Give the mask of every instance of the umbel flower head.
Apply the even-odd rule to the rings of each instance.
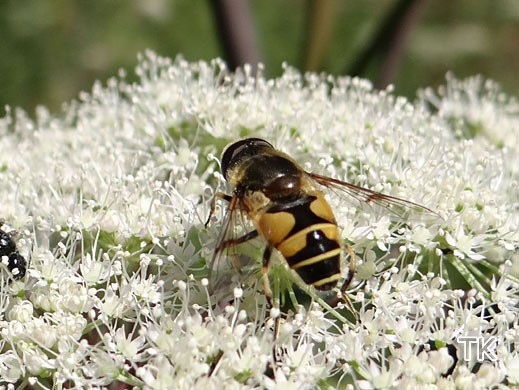
[[[21,110],[10,111],[0,121],[0,181],[2,230],[16,242],[16,251],[28,261],[24,278],[16,278],[4,255],[0,264],[0,385],[6,388],[100,387],[121,384],[152,389],[191,388],[269,388],[288,387],[415,388],[419,386],[468,389],[519,385],[518,323],[519,233],[518,101],[503,94],[496,85],[478,78],[460,81],[451,76],[439,91],[425,90],[414,103],[393,94],[391,90],[377,91],[364,79],[300,73],[288,67],[277,80],[252,75],[248,67],[232,75],[221,61],[191,63],[163,58],[148,52],[139,61],[136,84],[125,81],[124,72],[68,104],[57,118],[41,107],[33,121]],[[261,283],[261,239],[236,250],[253,261],[247,272],[238,273],[230,264],[224,300],[212,291],[208,266],[218,239],[226,204],[218,203],[216,217],[205,227],[214,191],[227,191],[216,159],[226,144],[244,136],[264,138],[299,162],[305,169],[419,203],[440,214],[437,219],[395,220],[383,213],[367,213],[346,203],[334,193],[327,194],[345,241],[357,255],[357,271],[348,292],[353,309],[305,287],[277,253],[269,274],[277,306],[268,308]],[[275,337],[275,319],[279,319],[279,334]]]

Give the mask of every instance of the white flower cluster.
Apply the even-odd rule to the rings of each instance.
[[[0,217],[19,232],[16,245],[29,262],[25,278],[15,279],[3,264],[0,270],[0,388],[100,387],[121,384],[151,389],[192,388],[313,388],[320,386],[360,388],[472,388],[519,386],[519,294],[519,196],[518,189],[519,102],[502,94],[495,85],[476,79],[463,82],[450,78],[445,88],[436,93],[426,90],[415,104],[388,91],[375,91],[366,80],[302,74],[287,67],[279,79],[252,77],[248,69],[231,75],[221,61],[189,63],[181,59],[173,61],[146,52],[137,69],[138,83],[128,83],[123,74],[66,106],[58,118],[40,108],[34,121],[17,109],[0,120]],[[345,238],[357,255],[358,270],[349,292],[355,315],[343,303],[333,308],[312,290],[307,294],[289,285],[297,279],[278,256],[270,276],[276,297],[281,295],[281,308],[268,309],[257,272],[240,277],[231,267],[226,301],[213,296],[207,267],[219,237],[220,217],[205,228],[213,193],[223,180],[215,158],[226,144],[246,135],[264,138],[291,155],[307,169],[425,205],[442,217],[400,220],[374,210],[370,214],[332,194],[329,199]],[[281,319],[276,336],[276,318]]]

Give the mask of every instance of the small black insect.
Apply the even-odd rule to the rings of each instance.
[[[15,241],[13,239],[12,234],[5,232],[1,228],[4,224],[0,221],[0,258],[1,262],[7,266],[7,268],[12,275],[12,279],[21,279],[26,275],[27,261],[17,250]]]

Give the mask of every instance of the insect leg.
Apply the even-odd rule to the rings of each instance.
[[[218,365],[220,361],[223,356],[223,352],[221,349],[214,358],[214,359],[210,365],[209,371],[207,375],[209,377],[211,377]]]
[[[356,267],[356,259],[355,255],[353,251],[349,245],[346,245],[346,250],[350,258],[349,269],[348,277],[345,279],[341,287],[341,294],[344,296],[347,288],[351,282],[353,278]]]
[[[273,246],[269,245],[264,250],[262,265],[262,276],[265,294],[269,307],[274,307],[272,291],[270,287],[270,283],[268,279],[268,272],[270,259],[272,254]],[[278,314],[274,319],[274,332],[273,336],[274,340],[274,346],[272,351],[273,361],[272,363],[269,363],[267,370],[267,375],[273,377],[273,373],[275,368],[278,364],[280,360],[278,356],[277,346],[276,345],[279,334],[280,328],[280,315]]]
[[[268,274],[269,264],[272,252],[273,247],[269,245],[265,249],[263,254],[262,269],[262,275],[263,283],[265,294],[269,307],[273,308],[273,298],[272,291],[270,287],[270,283],[268,279]]]
[[[340,294],[342,299],[346,304],[353,315],[358,322],[359,319],[357,313],[352,305],[351,301],[348,297],[345,292],[347,288],[351,282],[353,278],[356,266],[356,258],[354,253],[350,246],[346,244],[346,250],[350,258],[349,269],[348,277],[344,281],[341,287]]]
[[[218,253],[223,250],[230,248],[258,237],[258,230],[252,230],[244,235],[235,239],[231,239],[224,241],[216,248],[215,253]],[[240,265],[235,253],[232,253],[230,257],[236,270],[240,271]]]
[[[216,202],[217,198],[225,200],[230,203],[233,197],[230,195],[221,192],[217,192],[213,197],[211,201],[211,209],[207,220],[205,224],[205,227],[207,227],[213,214],[214,214],[216,206]]]
[[[224,241],[216,248],[216,252],[218,252],[222,250],[248,241],[257,237],[258,237],[258,231],[256,230],[252,230],[244,235],[235,239],[231,239]]]

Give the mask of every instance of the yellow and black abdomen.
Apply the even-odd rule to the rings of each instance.
[[[341,277],[341,259],[342,246],[339,240],[338,228],[332,210],[321,193],[310,195],[305,195],[290,202],[275,203],[257,219],[257,225],[260,232],[269,242],[273,246],[281,252],[291,268],[295,270],[306,284],[311,285],[320,290],[327,290],[336,286],[338,281]]]

